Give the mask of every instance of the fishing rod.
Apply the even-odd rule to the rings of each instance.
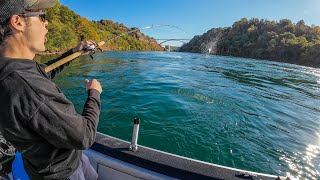
[[[171,25],[153,25],[151,26],[147,26],[142,28],[138,28],[116,36],[112,37],[109,39],[100,42],[95,45],[93,44],[86,47],[85,48],[84,50],[80,52],[76,52],[54,63],[50,65],[45,68],[45,72],[47,73],[60,66],[82,55],[87,52],[88,52],[92,53],[90,55],[92,58],[92,54],[93,54],[98,50],[102,51],[99,47],[103,45],[108,42],[126,35],[142,30],[147,29],[157,28],[166,27],[170,27],[178,29],[186,33],[184,30],[179,27]]]

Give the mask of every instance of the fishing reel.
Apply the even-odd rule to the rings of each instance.
[[[15,154],[15,149],[11,143],[10,143],[4,139],[2,138],[0,138],[0,158],[7,156],[14,156]]]
[[[13,162],[15,156],[15,152],[16,150],[11,143],[10,143],[3,138],[2,134],[0,134],[0,180],[2,176],[3,177],[6,177],[11,171],[12,162]]]
[[[90,57],[93,59],[94,59],[93,57],[93,53],[94,55],[95,53],[98,49],[101,53],[102,51],[102,49],[96,44],[88,44],[82,49],[85,51],[90,53]]]

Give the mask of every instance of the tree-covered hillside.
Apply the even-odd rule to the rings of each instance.
[[[118,35],[132,30],[132,28],[128,28],[123,25],[109,20],[91,21],[77,14],[71,10],[67,7],[60,4],[57,0],[57,5],[54,7],[48,10],[47,17],[49,21],[48,29],[49,29],[48,37],[48,41],[46,45],[48,51],[64,51],[73,47],[81,40],[93,40],[97,42],[103,41],[116,35]],[[110,42],[107,42],[103,49],[112,50],[158,50],[162,51],[163,49],[155,40],[146,36],[139,31],[138,32],[127,35],[117,39]]]
[[[287,19],[283,19],[278,22],[261,19],[261,20],[254,18],[249,20],[244,18],[236,22],[231,27],[223,28],[215,28],[210,30],[201,36],[195,36],[191,41],[180,48],[180,51],[202,53],[208,53],[211,48],[211,54],[245,57],[260,59],[265,59],[284,62],[316,67],[320,67],[320,26],[310,26],[306,25],[303,20],[296,23],[294,23]]]

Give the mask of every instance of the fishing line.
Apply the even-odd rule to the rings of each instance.
[[[176,26],[170,25],[153,25],[151,26],[147,26],[142,28],[138,28],[127,32],[113,37],[104,41],[99,42],[97,45],[90,45],[86,46],[82,52],[77,52],[62,59],[50,65],[45,68],[45,72],[47,73],[60,66],[78,57],[87,52],[90,52],[90,56],[92,57],[92,53],[93,54],[98,50],[102,51],[99,47],[105,44],[105,43],[121,37],[132,33],[146,29],[160,28],[163,27],[169,27],[178,29],[185,33],[187,33],[181,28]]]
[[[138,28],[127,32],[122,34],[118,35],[106,40],[105,42],[109,42],[110,41],[126,35],[139,31],[146,29],[158,28],[163,27],[170,27],[178,29],[185,33],[188,33],[186,32],[181,28],[176,26],[170,25],[153,25],[151,26],[147,26],[142,28]]]

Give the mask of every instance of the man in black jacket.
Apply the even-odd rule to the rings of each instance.
[[[44,44],[47,40],[46,36],[48,23],[43,16],[45,14],[44,9],[51,7],[55,5],[55,0],[0,0],[0,108],[0,130],[6,140],[12,143],[17,150],[22,153],[25,168],[27,173],[31,179],[97,179],[97,174],[89,163],[88,158],[83,155],[81,150],[87,149],[94,143],[100,111],[100,95],[102,91],[100,84],[97,80],[86,80],[86,88],[88,95],[82,114],[77,114],[73,105],[64,95],[55,83],[51,81],[54,77],[66,67],[69,63],[57,68],[50,72],[46,73],[44,68],[58,60],[75,52],[84,50],[86,46],[93,44],[95,42],[80,42],[78,46],[65,53],[59,58],[44,64],[39,64],[33,60],[36,53],[45,51]]]

